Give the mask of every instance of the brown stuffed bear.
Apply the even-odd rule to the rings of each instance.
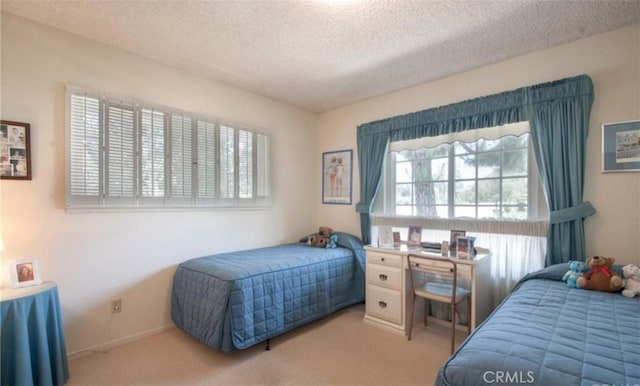
[[[334,230],[328,227],[319,227],[319,233],[309,236],[307,244],[312,246],[321,248],[325,248],[329,241],[329,239]]]
[[[616,260],[611,257],[604,257],[597,256],[587,259],[587,264],[591,269],[581,277],[577,278],[577,287],[579,288],[610,292],[618,292],[622,287],[622,281],[621,277],[612,271],[611,268]]]

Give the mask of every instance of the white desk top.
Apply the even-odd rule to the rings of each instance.
[[[489,257],[490,253],[478,254],[472,258],[460,258],[453,256],[442,256],[437,250],[429,250],[418,247],[409,247],[403,244],[403,245],[396,247],[383,248],[369,245],[364,248],[368,250],[401,255],[404,256],[411,253],[416,254],[421,254],[438,257],[454,259],[457,264],[476,265],[479,261]]]

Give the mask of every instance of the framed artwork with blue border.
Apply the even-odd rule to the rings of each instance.
[[[352,168],[353,152],[350,148],[349,150],[343,150],[327,152],[323,152],[322,173],[323,171],[322,184],[322,204],[334,204],[351,205],[352,187]]]
[[[635,172],[640,171],[640,121],[629,121],[615,123],[603,124],[602,129],[602,162],[603,172]]]

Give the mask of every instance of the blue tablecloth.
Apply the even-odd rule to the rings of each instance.
[[[38,286],[18,289],[2,289],[2,299],[0,303],[0,344],[1,354],[0,385],[63,385],[69,378],[69,374],[63,328],[57,286],[53,283],[47,282]]]

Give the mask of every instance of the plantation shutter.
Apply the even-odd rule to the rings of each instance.
[[[136,178],[135,151],[136,147],[133,106],[120,103],[108,102],[106,115],[105,162],[106,179],[105,194],[105,205],[133,205],[135,198],[135,184]]]
[[[101,139],[101,105],[99,97],[82,92],[75,92],[68,89],[68,103],[67,158],[67,206],[101,205],[102,186],[101,181],[101,154],[102,150]]]
[[[219,203],[224,204],[226,201],[235,199],[235,155],[234,157],[235,140],[234,129],[228,126],[220,125],[219,132],[220,176],[220,186]]]
[[[198,120],[197,125],[197,192],[196,199],[199,204],[213,204],[216,197],[216,168],[217,164],[216,159],[216,126],[214,123]]]
[[[253,134],[251,131],[243,130],[238,130],[238,181],[238,198],[243,199],[252,199],[254,196],[253,188],[254,184],[253,175],[254,164],[253,161]]]
[[[140,180],[141,190],[141,197],[140,202],[146,204],[160,204],[164,203],[165,191],[165,116],[163,112],[152,109],[141,109],[141,116],[140,134],[141,164],[141,176]]]
[[[257,183],[256,191],[257,199],[261,200],[270,197],[269,174],[269,168],[270,166],[269,161],[270,157],[269,150],[269,137],[264,134],[256,134],[257,149],[256,152],[256,185]]]
[[[170,127],[171,137],[171,178],[171,192],[170,197],[172,204],[191,204],[192,200],[192,192],[193,156],[192,149],[193,145],[192,138],[192,121],[190,117],[186,117],[181,114],[172,114]]]

